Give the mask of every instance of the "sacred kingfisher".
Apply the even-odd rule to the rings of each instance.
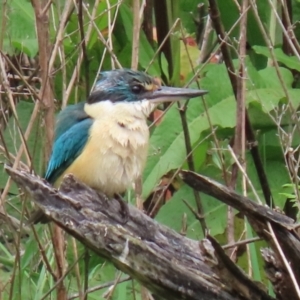
[[[157,105],[163,102],[170,102],[193,98],[205,94],[207,91],[182,88],[165,87],[160,85],[160,81],[142,72],[125,69],[101,72],[98,80],[87,101],[69,106],[60,112],[57,119],[54,144],[46,173],[44,178],[56,187],[60,185],[62,178],[67,174],[72,174],[81,181],[96,190],[103,192],[109,197],[125,192],[142,174],[146,162],[148,149],[149,137],[147,118]],[[29,221],[36,223],[44,219],[41,212],[34,214]]]

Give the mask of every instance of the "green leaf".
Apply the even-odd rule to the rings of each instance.
[[[282,85],[281,84],[277,74],[276,69],[275,67],[268,67],[258,72],[264,83],[265,87],[273,87],[277,88]],[[294,80],[293,75],[291,71],[285,68],[281,67],[279,67],[280,72],[282,76],[282,78],[285,84],[288,88],[292,88],[292,84]]]
[[[179,232],[181,231],[183,214],[185,213],[187,217],[187,229],[186,236],[193,239],[200,239],[204,238],[199,220],[196,219],[194,215],[183,201],[183,199],[188,202],[190,206],[196,210],[196,206],[194,194],[192,188],[184,184],[165,205],[160,210],[155,219],[159,222]],[[227,215],[226,217],[227,206],[219,201],[207,195],[201,194],[201,202],[203,207],[205,220],[208,228],[210,230],[210,234],[215,235],[223,233],[226,227],[226,223]]]
[[[173,106],[167,113],[163,121],[155,130],[151,137],[150,143],[151,141],[150,155],[144,174],[144,182],[143,193],[144,197],[148,196],[160,178],[170,170],[179,168],[184,162],[186,157],[186,152],[184,136],[179,116],[177,107]],[[235,116],[236,104],[232,97],[223,100],[208,109],[208,113],[212,124],[223,128],[233,128],[235,125]],[[193,144],[198,140],[202,132],[209,129],[210,126],[205,113],[199,115],[198,112],[201,111],[199,97],[190,101],[188,110],[187,111],[187,118],[191,142]],[[226,110],[227,114],[223,114]]]
[[[287,103],[287,100],[284,92],[280,86],[276,88],[271,88],[261,89],[250,91],[247,95],[247,100],[248,104],[252,102],[257,102],[261,104],[262,106],[262,110],[266,113],[267,113],[273,110],[277,107],[280,102],[283,103]],[[294,108],[297,108],[300,104],[300,89],[290,89],[288,91],[287,90],[290,102]]]
[[[12,55],[16,53],[25,52],[28,56],[33,57],[37,55],[38,49],[38,44],[36,36],[35,25],[35,19],[33,7],[29,1],[17,0],[11,0],[13,1],[8,1],[6,6],[1,3],[0,10],[0,14],[6,17],[6,22],[0,22],[0,28],[0,29],[4,34],[3,52],[7,53]],[[7,25],[4,29],[1,26],[5,24]],[[6,7],[6,11],[2,10]]]
[[[284,53],[281,48],[275,48],[274,51],[274,53],[276,60],[285,65],[289,68],[295,70],[300,71],[300,63],[297,57],[293,56],[289,56]],[[258,54],[260,54],[272,59],[272,57],[270,51],[267,47],[259,46],[253,46],[254,51]]]

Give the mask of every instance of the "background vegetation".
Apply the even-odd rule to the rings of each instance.
[[[51,149],[55,112],[69,104],[84,100],[93,86],[99,71],[117,68],[136,68],[161,78],[164,84],[206,89],[210,92],[204,98],[191,100],[185,107],[174,105],[154,114],[149,121],[151,140],[148,162],[143,177],[143,197],[146,211],[158,221],[193,239],[203,239],[206,229],[223,244],[231,244],[228,253],[254,279],[266,283],[259,251],[263,244],[256,240],[253,232],[244,218],[214,199],[197,193],[181,182],[177,175],[181,168],[190,169],[213,178],[256,200],[278,208],[294,218],[298,218],[299,123],[297,110],[300,103],[299,77],[300,67],[300,47],[298,43],[300,35],[300,2],[288,0],[210,1],[183,0],[173,1],[169,0],[43,1],[1,0],[0,57],[0,155],[1,162],[43,174]],[[33,204],[11,181],[1,167],[0,176],[1,199],[0,211],[0,299],[64,299],[66,294],[71,299],[150,299],[150,295],[136,282],[121,274],[109,263],[87,251],[73,239],[66,237],[55,227],[39,225],[29,229],[24,223]],[[128,191],[127,200],[135,205],[134,193]],[[231,246],[244,239],[243,245]],[[216,4],[220,11],[220,19],[216,13]],[[154,121],[159,115],[160,121]]]

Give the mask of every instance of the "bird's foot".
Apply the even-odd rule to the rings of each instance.
[[[115,194],[114,197],[119,203],[120,205],[120,212],[123,219],[122,221],[122,225],[124,225],[128,222],[129,218],[129,208],[127,203],[125,202],[120,194]]]

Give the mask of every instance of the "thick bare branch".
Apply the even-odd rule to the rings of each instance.
[[[120,203],[114,199],[109,199],[105,196],[78,182],[70,175],[65,178],[59,192],[43,180],[31,174],[6,167],[7,171],[17,183],[31,194],[34,200],[45,213],[61,227],[99,255],[108,259],[119,269],[136,279],[152,292],[164,299],[217,299],[221,300],[246,299],[274,299],[269,296],[256,284],[254,290],[247,282],[243,281],[245,277],[239,276],[232,272],[234,264],[228,258],[228,262],[233,267],[224,272],[224,266],[219,266],[220,261],[215,254],[215,250],[209,240],[205,239],[200,242],[191,240],[156,222],[134,207],[129,206],[129,220],[126,224],[122,224],[123,219],[120,213]]]
[[[293,286],[296,288],[286,290],[291,297],[282,298],[282,294],[278,295],[279,299],[298,299],[297,291],[300,281],[300,273],[299,269],[300,261],[300,240],[298,235],[295,231],[294,221],[290,218],[270,208],[259,204],[246,197],[242,196],[223,185],[209,178],[189,171],[182,171],[181,176],[186,183],[195,189],[203,192],[214,197],[219,200],[242,212],[248,218],[249,222],[258,235],[269,243],[278,262],[282,267],[287,266],[292,269],[292,273],[285,269],[284,273],[293,275],[289,276],[285,276],[282,280],[284,286]],[[288,262],[285,266],[284,260]],[[292,283],[292,281],[296,282],[296,285]],[[279,289],[275,287],[277,291]]]

